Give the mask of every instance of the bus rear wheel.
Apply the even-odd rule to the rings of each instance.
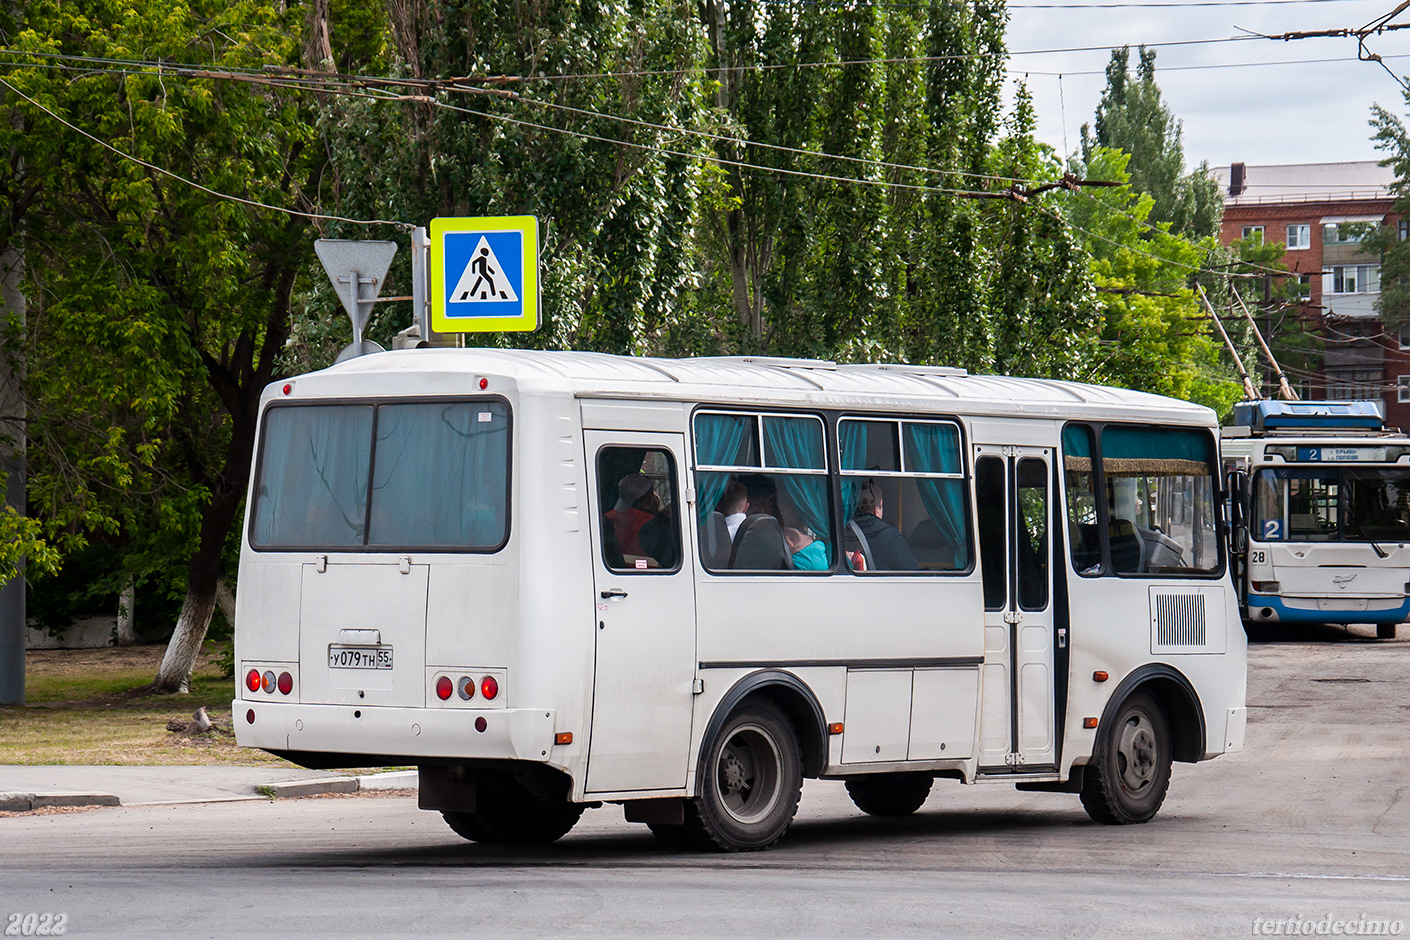
[[[887,817],[901,817],[913,814],[924,804],[933,786],[933,778],[923,773],[888,773],[851,779],[846,781],[847,792],[857,808],[869,815]]]
[[[802,784],[802,759],[797,735],[787,715],[769,700],[757,699],[746,702],[726,720],[707,746],[699,796],[685,804],[685,831],[696,846],[721,851],[757,851],[771,846],[785,833],[797,812]]]
[[[1135,824],[1147,822],[1158,812],[1168,790],[1172,758],[1172,741],[1166,716],[1156,701],[1144,692],[1129,697],[1117,710],[1112,721],[1100,731],[1094,753],[1084,772],[1080,799],[1091,819],[1104,824]]]

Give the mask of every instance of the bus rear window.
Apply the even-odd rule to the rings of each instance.
[[[509,412],[499,401],[274,406],[265,414],[249,540],[256,549],[408,550],[496,551],[508,536],[509,460]]]

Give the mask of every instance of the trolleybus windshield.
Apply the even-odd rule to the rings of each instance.
[[[1256,474],[1254,486],[1254,537],[1265,541],[1349,542],[1410,541],[1410,467],[1337,467],[1322,466],[1265,468]]]

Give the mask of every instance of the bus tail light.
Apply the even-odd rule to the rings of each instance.
[[[481,693],[486,700],[492,700],[497,697],[499,690],[499,685],[497,680],[492,676],[487,675],[482,678],[480,687]]]
[[[246,686],[249,692],[256,692],[260,690],[261,686],[261,675],[259,670],[251,668],[247,674],[246,681]]]
[[[436,685],[436,693],[438,698],[443,701],[448,700],[454,692],[454,684],[448,676],[441,675],[437,680]]]
[[[277,687],[280,693],[284,695],[288,695],[292,692],[293,686],[293,677],[287,670],[280,673],[277,679]]]
[[[467,701],[473,698],[475,694],[476,686],[474,679],[468,676],[462,676],[457,683],[457,691],[460,698]]]
[[[1258,581],[1252,580],[1249,582],[1251,591],[1264,594],[1275,594],[1280,593],[1281,589],[1280,582],[1275,580],[1271,581]]]
[[[272,670],[265,670],[261,677],[261,687],[267,694],[272,694],[276,685],[276,677]]]

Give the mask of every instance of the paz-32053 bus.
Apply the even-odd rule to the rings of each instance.
[[[270,387],[263,398],[239,573],[236,632],[238,741],[315,768],[414,763],[421,807],[440,811],[454,831],[475,841],[548,842],[568,832],[587,806],[613,801],[668,843],[731,850],[764,849],[784,834],[797,809],[803,777],[841,779],[861,810],[903,816],[920,808],[936,778],[1070,792],[1102,823],[1144,823],[1163,803],[1173,761],[1199,762],[1243,746],[1246,642],[1228,569],[1214,415],[1207,409],[1155,396],[1070,383],[967,375],[955,369],[763,359],[638,359],[579,353],[490,350],[418,350],[371,355]]]

